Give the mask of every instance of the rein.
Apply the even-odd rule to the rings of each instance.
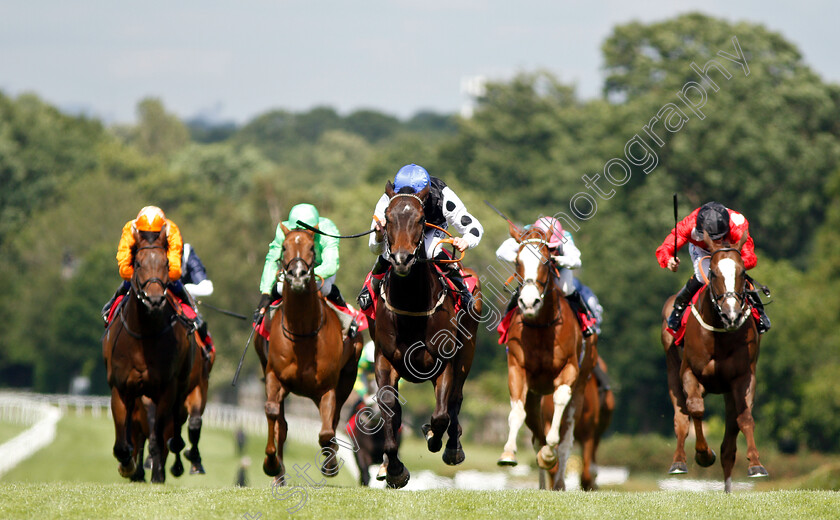
[[[181,316],[176,313],[174,313],[166,327],[162,328],[158,333],[151,335],[145,335],[132,331],[125,320],[124,308],[118,311],[123,329],[132,337],[136,339],[154,339],[162,336],[172,329],[176,321],[181,321],[186,327],[187,323]],[[139,294],[137,296],[139,301],[140,299]],[[130,298],[130,294],[126,296]],[[168,298],[166,303],[169,303]]]
[[[728,329],[714,327],[705,323],[694,305],[691,305],[692,313],[702,327],[707,330],[714,332],[730,332],[736,330],[741,327],[750,315],[751,305],[748,304],[746,298],[746,290],[740,292],[728,291],[719,296],[715,292],[712,284],[702,268],[700,268],[700,272],[707,286],[711,302],[718,316],[722,316],[723,312],[720,306],[720,301],[729,296],[736,298],[740,303],[741,308],[739,318],[732,328]],[[716,250],[709,255],[701,258],[701,266],[702,267],[702,260],[706,258],[712,259],[717,254],[723,252],[736,252],[740,257],[741,253],[739,249],[728,247]]]
[[[448,291],[441,291],[441,296],[433,307],[426,311],[407,311],[398,309],[394,307],[388,302],[384,286],[385,284],[380,285],[380,293],[383,302],[388,310],[395,314],[403,316],[422,317],[432,316],[444,302]]]

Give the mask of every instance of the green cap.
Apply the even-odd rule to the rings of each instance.
[[[298,204],[291,209],[288,220],[290,229],[295,229],[301,227],[297,225],[297,221],[300,220],[310,226],[314,227],[318,226],[320,218],[317,208],[311,204]]]

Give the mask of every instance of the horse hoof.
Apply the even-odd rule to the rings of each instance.
[[[170,469],[172,475],[176,477],[182,476],[184,472],[184,467],[179,457],[173,464]]]
[[[193,463],[191,466],[190,473],[191,475],[202,474],[200,475],[206,474],[205,470],[202,464],[200,462],[198,463]]]
[[[512,467],[517,465],[518,463],[515,456],[515,452],[509,452],[505,451],[497,461],[497,465],[502,466],[510,466]]]
[[[442,458],[443,462],[448,465],[453,466],[460,464],[465,460],[465,453],[459,443],[457,449],[446,448],[443,453]]]
[[[376,478],[377,481],[382,481],[386,480],[387,472],[387,462],[383,462],[380,466],[377,474],[375,478]]]
[[[711,449],[707,452],[696,452],[695,457],[695,462],[702,467],[708,467],[712,466],[715,462],[716,458],[716,453]]]
[[[272,488],[273,487],[284,487],[286,484],[286,479],[281,474],[280,476],[276,476],[273,480]]]
[[[440,451],[443,445],[442,443],[442,439],[435,437],[434,433],[431,429],[430,423],[427,423],[422,426],[422,431],[425,438],[427,442],[427,446],[430,452],[436,453],[436,452]]]
[[[266,456],[263,466],[264,473],[268,476],[276,477],[280,475],[282,471],[282,465],[276,457],[272,457]]]
[[[134,460],[130,459],[128,465],[119,464],[118,469],[120,475],[125,478],[131,478],[135,473],[137,468]]]
[[[410,479],[410,475],[409,471],[406,466],[403,466],[403,470],[400,474],[396,476],[392,476],[390,473],[386,475],[386,484],[388,488],[395,489],[399,489],[405,487]]]
[[[557,463],[557,458],[553,450],[546,445],[540,449],[537,455],[537,463],[539,467],[543,469],[548,470],[552,469]]]
[[[765,468],[761,465],[753,466],[748,468],[747,476],[751,478],[769,477],[769,474]]]
[[[684,462],[674,462],[670,468],[668,473],[672,475],[683,474],[687,474],[687,464]]]

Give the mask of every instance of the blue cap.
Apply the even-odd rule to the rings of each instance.
[[[394,180],[394,188],[398,193],[402,188],[407,186],[412,188],[416,194],[430,184],[430,177],[427,171],[421,166],[412,163],[408,165],[403,166],[397,173]]]

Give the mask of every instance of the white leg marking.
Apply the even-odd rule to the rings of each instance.
[[[521,400],[512,401],[511,402],[511,411],[508,418],[509,428],[509,437],[504,447],[504,451],[509,452],[516,452],[516,442],[518,433],[524,422],[525,418],[524,404]]]
[[[549,447],[554,448],[559,442],[559,432],[561,419],[566,405],[569,403],[571,395],[571,389],[569,385],[560,385],[555,391],[553,395],[554,408],[554,412],[549,433],[545,439]]]

